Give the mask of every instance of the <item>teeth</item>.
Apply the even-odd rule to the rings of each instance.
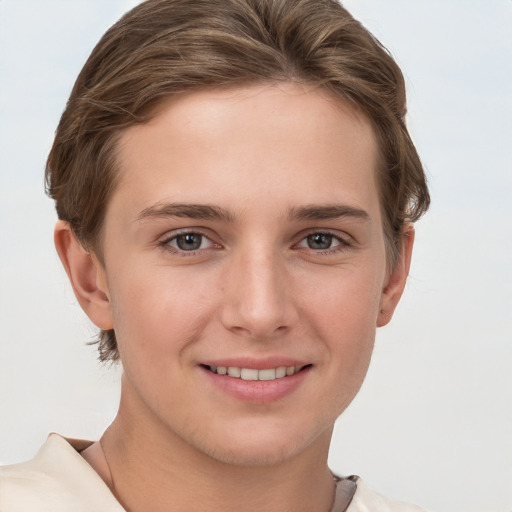
[[[243,368],[240,371],[242,380],[253,380],[251,381],[259,380],[259,371],[255,369],[249,369]]]
[[[258,373],[258,379],[261,380],[272,380],[276,379],[276,370],[274,369],[263,369],[265,370],[260,370]]]
[[[275,368],[264,369],[260,370],[248,368],[213,366],[208,367],[211,371],[220,375],[226,375],[248,381],[269,381],[293,375],[303,368],[300,366],[295,367],[293,366],[287,367],[283,366]]]
[[[275,377],[277,378],[281,378],[286,376],[286,367],[282,366],[284,367],[280,367],[276,368],[275,373]]]
[[[232,377],[239,378],[241,377],[241,368],[233,367],[228,367],[227,372],[228,375]]]

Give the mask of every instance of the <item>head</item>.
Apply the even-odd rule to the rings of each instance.
[[[148,0],[130,11],[106,33],[93,51],[77,80],[61,119],[47,164],[46,177],[48,192],[55,201],[59,218],[67,222],[83,247],[102,261],[105,241],[102,236],[107,208],[120,179],[118,151],[120,138],[132,127],[146,124],[156,117],[171,99],[196,91],[230,89],[252,85],[296,83],[311,89],[316,88],[350,106],[370,123],[378,146],[376,177],[388,265],[391,269],[397,261],[406,223],[416,221],[428,207],[429,197],[421,164],[405,125],[406,103],[404,80],[399,68],[390,55],[368,31],[334,0]],[[119,356],[114,329],[101,331],[99,346],[101,360],[116,360]]]

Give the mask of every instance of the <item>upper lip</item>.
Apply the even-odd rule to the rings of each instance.
[[[201,362],[200,364],[205,366],[246,368],[259,370],[276,368],[281,367],[304,367],[311,363],[288,357],[272,356],[263,358],[246,357],[210,359]]]

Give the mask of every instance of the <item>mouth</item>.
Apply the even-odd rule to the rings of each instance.
[[[309,382],[308,375],[314,364],[301,362],[279,357],[273,357],[265,361],[261,359],[241,358],[212,361],[205,361],[199,365],[208,381],[216,389],[240,402],[258,405],[268,404],[277,402],[294,393],[303,386],[303,382]]]
[[[273,368],[259,369],[230,366],[224,366],[202,365],[207,370],[215,374],[247,381],[271,381],[290,377],[311,367],[311,363],[306,365],[298,366],[281,366]]]

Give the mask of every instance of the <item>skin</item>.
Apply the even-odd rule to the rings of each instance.
[[[123,367],[122,396],[118,416],[102,438],[103,449],[97,442],[83,454],[129,511],[220,510],[331,510],[334,485],[326,462],[334,422],[358,392],[370,362],[376,328],[389,322],[405,285],[414,235],[409,225],[396,266],[388,269],[376,176],[377,147],[370,123],[347,104],[321,90],[286,83],[197,92],[167,101],[149,123],[129,128],[122,134],[118,155],[121,179],[108,204],[104,225],[102,258],[83,250],[66,223],[57,223],[55,243],[82,307],[96,325],[104,329],[115,328]],[[214,383],[202,364],[234,357],[262,361],[272,358],[292,358],[308,365],[297,387],[277,400],[246,401],[227,394]],[[182,250],[185,232],[201,245],[194,251]],[[205,219],[205,204],[223,214]],[[182,205],[200,205],[193,212]]]

